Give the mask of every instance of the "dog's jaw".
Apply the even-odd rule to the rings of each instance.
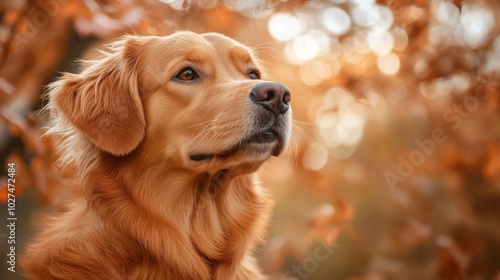
[[[243,149],[247,147],[256,146],[254,150],[260,150],[260,147],[264,147],[264,149],[269,149],[272,156],[278,156],[282,152],[284,148],[284,144],[287,140],[287,133],[281,132],[281,129],[269,129],[261,131],[249,135],[240,140],[233,146],[221,152],[213,153],[195,153],[190,155],[190,159],[194,161],[201,161],[215,159],[222,159],[227,158],[237,153]]]
[[[287,146],[290,139],[292,123],[292,113],[291,109],[282,116],[269,118],[251,116],[252,121],[245,133],[234,141],[233,145],[220,151],[212,152],[192,152],[187,155],[189,165],[198,170],[205,170],[215,172],[224,169],[238,169],[238,165],[251,166],[259,166],[273,156],[277,157],[282,154]],[[251,172],[255,171],[258,168],[250,168]],[[240,168],[244,170],[249,168]]]

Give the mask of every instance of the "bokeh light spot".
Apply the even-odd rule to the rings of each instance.
[[[327,30],[333,34],[338,36],[346,34],[349,30],[351,26],[351,20],[348,14],[343,10],[336,7],[332,7],[327,9],[322,13],[321,17],[321,21],[324,26]]]
[[[438,21],[442,24],[450,26],[454,26],[456,23],[459,17],[460,12],[458,8],[452,3],[450,2],[443,1],[438,4],[437,10],[436,8],[435,12],[435,16]]]
[[[337,135],[342,143],[346,145],[355,145],[359,143],[363,134],[364,120],[358,115],[350,113],[352,114],[345,114],[340,117],[337,129]]]
[[[312,59],[316,57],[319,53],[320,49],[318,44],[312,37],[303,35],[295,38],[292,42],[293,51],[297,59],[304,62]]]
[[[385,54],[389,53],[392,49],[394,45],[394,39],[391,33],[387,31],[383,30],[385,31],[372,32],[368,34],[370,35],[367,37],[368,41],[368,45],[373,52],[380,54]]]
[[[270,19],[268,24],[268,28],[271,35],[276,39],[282,41],[287,41],[293,39],[301,33],[303,27],[302,24],[298,18],[288,13],[275,13]]]
[[[408,35],[404,29],[396,27],[397,28],[392,29],[392,31],[391,32],[394,40],[394,44],[393,49],[398,51],[402,51],[407,48],[408,42]]]
[[[392,12],[388,7],[379,5],[374,5],[371,3],[366,3],[355,6],[351,11],[351,15],[354,22],[357,26],[363,27],[370,28],[374,30],[387,30],[393,25],[394,21],[394,16]]]
[[[337,136],[338,118],[336,114],[332,113],[328,113],[320,117],[318,121],[319,135],[325,144],[329,147],[333,147],[342,144]]]
[[[328,155],[329,157],[328,151],[325,146],[322,145],[318,143],[311,143],[308,147],[303,157],[303,164],[305,168],[312,170],[318,170],[324,167],[326,164],[328,160]]]
[[[400,61],[398,56],[393,53],[390,53],[386,54],[378,55],[377,60],[377,65],[379,69],[383,74],[388,75],[394,75],[399,72],[400,66]]]
[[[318,59],[314,59],[316,60],[309,61],[305,63],[300,66],[300,75],[305,84],[313,86],[319,84],[323,81],[331,76],[332,70],[330,66],[326,61]]]
[[[331,156],[332,156],[337,159],[346,159],[353,155],[356,149],[356,146],[339,145],[339,146],[334,147],[329,150]]]
[[[472,48],[476,48],[482,45],[487,41],[489,33],[494,25],[495,21],[494,17],[491,11],[484,9],[475,9],[473,10],[465,10],[462,14],[460,18],[460,22],[462,26],[463,30],[463,36],[464,42]]]

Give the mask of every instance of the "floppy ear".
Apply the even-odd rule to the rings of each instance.
[[[54,84],[49,92],[50,102],[77,128],[94,144],[101,149],[115,155],[124,155],[134,150],[143,139],[145,132],[145,119],[137,82],[137,74],[138,52],[140,48],[140,42],[130,36],[110,45],[103,58],[99,60],[86,62],[89,66],[80,74],[67,74]]]

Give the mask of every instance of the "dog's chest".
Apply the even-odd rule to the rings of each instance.
[[[228,212],[230,209],[220,209],[216,202],[207,199],[202,205],[198,205],[193,211],[191,219],[191,225],[190,238],[197,250],[207,258],[215,260],[221,260],[227,257],[227,251],[229,248],[231,242],[234,242],[232,237],[237,230],[242,234],[247,234],[240,230],[242,221],[240,217],[241,215],[241,209],[232,209],[233,212]]]
[[[251,247],[249,243],[253,243],[259,230],[259,222],[263,219],[265,214],[259,206],[262,203],[257,195],[253,191],[250,185],[240,185],[236,184],[230,186],[222,192],[218,193],[205,193],[197,200],[192,212],[190,224],[190,239],[197,250],[207,258],[214,260],[225,260],[232,257],[230,254],[235,251],[235,248],[247,248]]]

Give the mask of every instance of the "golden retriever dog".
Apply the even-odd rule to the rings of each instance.
[[[200,35],[189,32],[180,32],[164,37],[127,36],[108,46],[101,59],[88,62],[81,74],[66,74],[50,86],[48,107],[52,120],[47,133],[61,137],[60,163],[76,167],[77,196],[66,211],[48,221],[44,230],[27,248],[22,261],[26,276],[30,279],[185,279],[247,279],[264,279],[252,255],[254,248],[264,237],[266,224],[272,203],[268,191],[254,181],[255,171],[272,156],[278,156],[288,143],[291,127],[290,92],[284,84],[261,80],[262,66],[249,48],[223,35],[210,33]]]

